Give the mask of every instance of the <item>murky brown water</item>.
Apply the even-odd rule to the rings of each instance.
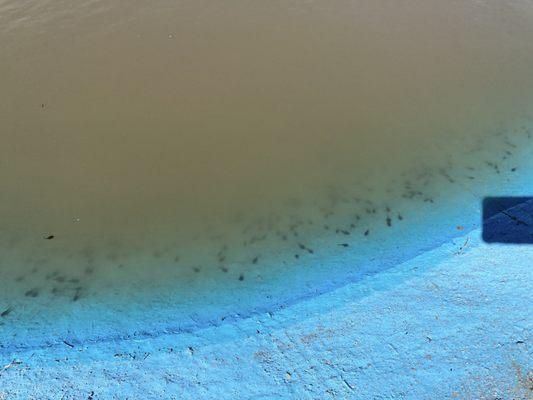
[[[57,278],[54,267],[35,267],[43,251],[50,265],[76,265],[82,275],[94,261],[93,252],[102,253],[106,262],[122,265],[121,258],[139,251],[175,257],[170,241],[154,249],[155,237],[173,232],[180,239],[204,234],[213,223],[225,227],[239,221],[239,235],[247,220],[272,215],[298,215],[301,202],[320,203],[343,188],[366,196],[369,187],[387,204],[387,182],[401,180],[406,169],[443,166],[454,156],[466,158],[466,144],[520,116],[528,115],[533,98],[533,5],[528,1],[235,1],[72,1],[0,0],[0,160],[2,248],[10,249],[19,244],[29,269],[42,268],[43,279]],[[226,253],[217,249],[216,266],[227,273]],[[128,240],[150,240],[149,250],[127,246]],[[328,215],[323,207],[314,223],[321,226]],[[113,248],[116,239],[126,243],[126,248]],[[260,229],[268,230],[277,224],[271,220]],[[306,254],[309,250],[297,243],[296,250]],[[54,235],[53,245],[42,237]],[[188,250],[204,257],[202,249]],[[469,164],[481,164],[473,155]]]

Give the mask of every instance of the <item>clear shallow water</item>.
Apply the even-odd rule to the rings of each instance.
[[[108,334],[184,327],[270,309],[319,293],[401,261],[478,222],[479,202],[483,195],[511,192],[529,180],[533,47],[533,12],[528,2],[444,4],[412,1],[402,9],[377,2],[345,2],[341,4],[237,2],[223,5],[207,2],[118,3],[88,2],[0,2],[0,73],[1,161],[1,262],[3,327],[8,329],[14,343],[30,340],[19,332],[28,327],[36,342],[63,335],[93,338]]]

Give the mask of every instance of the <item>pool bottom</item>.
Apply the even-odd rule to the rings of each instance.
[[[480,241],[480,230],[474,230],[406,262],[337,289],[272,312],[267,312],[186,333],[162,332],[156,336],[117,338],[107,341],[84,341],[73,344],[66,340],[60,345],[26,349],[0,355],[2,362],[0,394],[9,398],[134,398],[207,399],[235,397],[240,398],[313,398],[470,399],[509,398],[526,400],[530,394],[531,351],[527,350],[533,328],[527,314],[531,299],[531,263],[533,251],[530,247],[517,246],[487,245]]]

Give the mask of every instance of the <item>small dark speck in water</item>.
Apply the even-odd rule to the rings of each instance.
[[[74,295],[72,299],[74,302],[80,299],[82,290],[82,287],[76,287]]]
[[[55,235],[49,235],[44,238],[47,240],[51,240],[55,238]]]
[[[238,279],[239,281],[243,281],[244,280],[244,276],[245,275],[241,274]]]
[[[371,231],[367,230],[364,232],[364,236],[368,236],[370,232]]]
[[[9,308],[5,309],[1,314],[0,312],[0,317],[5,317],[9,315],[11,313],[12,309],[10,306]]]
[[[39,290],[36,288],[35,288],[28,290],[25,294],[25,296],[30,297],[37,297],[39,294]]]

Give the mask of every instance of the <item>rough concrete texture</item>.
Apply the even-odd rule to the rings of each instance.
[[[481,242],[478,229],[421,255],[373,276],[279,310],[232,321],[191,333],[167,334],[136,340],[105,340],[73,346],[69,344],[29,349],[2,355],[0,398],[5,399],[269,399],[293,398],[304,399],[530,399],[533,392],[533,377],[531,372],[532,292],[532,274],[533,248],[519,245],[488,245]]]

